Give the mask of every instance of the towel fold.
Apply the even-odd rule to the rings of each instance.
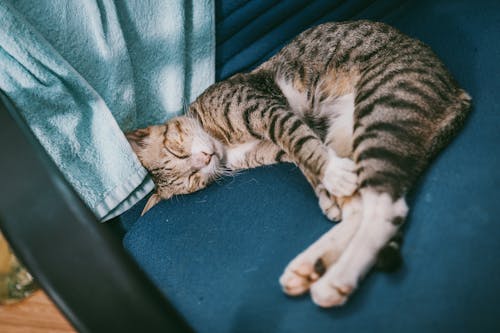
[[[214,7],[212,1],[154,0],[147,1],[133,0],[114,1],[104,0],[69,1],[65,0],[5,0],[0,2],[0,88],[15,104],[38,139],[67,179],[98,218],[105,220],[120,214],[152,190],[153,185],[126,141],[123,132],[161,122],[182,112],[184,107],[214,81],[215,61]]]

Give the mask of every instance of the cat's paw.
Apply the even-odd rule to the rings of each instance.
[[[333,265],[332,265],[324,275],[310,287],[310,291],[311,297],[314,303],[321,307],[326,307],[341,306],[348,300],[349,296],[353,293],[357,286],[358,281],[362,274],[363,273],[356,268],[356,265],[350,265],[351,262],[345,260],[346,251],[339,260]]]
[[[342,214],[341,210],[336,201],[334,197],[330,194],[323,188],[318,188],[316,191],[318,198],[318,202],[321,209],[323,213],[329,220],[334,221],[340,221]]]
[[[280,283],[284,292],[289,295],[294,296],[302,294],[310,289],[308,288],[323,275],[331,264],[341,255],[341,249],[336,246],[335,241],[335,236],[336,232],[335,227],[317,241],[291,261],[285,269],[280,279]]]
[[[334,274],[327,274],[311,286],[310,291],[313,302],[320,307],[327,307],[340,306],[344,304],[355,289],[355,284],[350,282],[343,281],[335,277]],[[334,267],[332,267],[330,272],[334,273]]]
[[[312,298],[316,304],[326,307],[343,304],[353,290],[360,275],[356,270],[349,266],[350,260],[340,263],[345,256],[345,252],[359,228],[362,216],[360,196],[354,196],[344,203],[342,214],[344,220],[337,224],[291,261],[280,278],[280,282],[285,293],[293,296],[301,294],[310,289]]]
[[[328,192],[338,197],[351,196],[357,189],[358,185],[357,181],[356,166],[355,162],[348,158],[344,158],[338,157],[334,151],[330,149],[329,156],[329,160],[327,164],[322,182]]]
[[[302,294],[308,291],[311,284],[315,282],[321,275],[315,270],[314,265],[307,261],[300,262],[296,260],[291,262],[282,275],[279,281],[282,288],[285,293],[291,296],[297,296]]]
[[[336,225],[289,263],[280,278],[280,283],[284,292],[291,296],[299,295],[309,290],[310,286],[320,279],[323,274],[325,274],[330,266],[335,263],[347,246],[352,236],[357,228],[357,221],[348,223],[342,222]]]

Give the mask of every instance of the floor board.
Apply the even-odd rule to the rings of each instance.
[[[0,332],[5,333],[63,333],[76,332],[44,293],[40,290],[21,302],[10,305],[0,305]]]

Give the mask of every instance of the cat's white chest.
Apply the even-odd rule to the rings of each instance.
[[[247,153],[255,148],[259,141],[255,140],[255,141],[248,142],[241,144],[231,146],[226,149],[226,165],[230,168],[238,168],[246,158]]]
[[[327,115],[329,119],[329,129],[325,141],[330,147],[334,149],[337,154],[342,157],[347,157],[351,155],[352,149],[354,114],[354,94],[350,93],[336,98],[331,101],[327,101],[318,105],[318,112],[323,115]]]
[[[340,157],[347,157],[351,155],[352,149],[354,102],[355,93],[349,93],[344,95],[332,97],[325,100],[314,105],[312,112],[320,117],[328,119],[328,132],[325,141]],[[297,114],[302,115],[306,112],[311,111],[306,92],[301,92],[294,88],[293,84],[283,79],[278,79],[276,82],[287,99],[290,106]],[[316,101],[320,100],[321,96],[317,95],[315,99]]]

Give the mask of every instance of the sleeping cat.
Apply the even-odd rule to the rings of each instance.
[[[470,97],[456,83],[429,47],[384,24],[366,21],[326,23],[303,32],[277,54],[250,73],[238,74],[211,86],[191,104],[186,115],[172,119],[165,124],[150,127],[126,134],[141,163],[150,171],[157,188],[145,207],[145,212],[162,199],[199,190],[221,175],[232,171],[285,161],[296,163],[318,195],[320,208],[330,220],[343,220],[290,262],[280,279],[284,293],[297,295],[310,291],[313,301],[320,306],[327,307],[344,304],[365,273],[375,264],[380,252],[389,253],[408,212],[405,195],[429,162],[449,141],[462,125],[470,108]]]

